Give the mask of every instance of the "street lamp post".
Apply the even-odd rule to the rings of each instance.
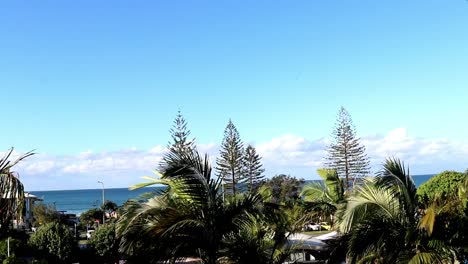
[[[98,183],[101,183],[102,187],[102,203],[103,219],[102,224],[106,223],[105,222],[105,210],[104,206],[105,202],[105,198],[104,183],[102,181],[98,181]]]

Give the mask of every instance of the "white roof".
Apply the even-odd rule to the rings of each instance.
[[[297,246],[298,248],[305,249],[318,250],[322,250],[329,246],[328,245],[320,240],[309,235],[304,234],[300,233],[298,233],[291,235],[288,239],[290,244]]]
[[[339,234],[335,231],[325,234],[315,237],[317,239],[323,241],[323,240],[327,240],[335,238]]]

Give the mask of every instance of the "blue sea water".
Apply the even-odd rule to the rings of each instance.
[[[69,190],[47,191],[30,191],[29,193],[37,196],[42,199],[44,204],[54,204],[58,211],[66,211],[66,213],[78,214],[92,208],[99,208],[102,204],[102,189],[83,189],[81,190]],[[142,194],[150,192],[154,192],[158,190],[158,186],[154,188],[145,188],[131,191],[126,188],[110,188],[104,190],[104,199],[112,201],[120,206],[130,199],[137,198]]]
[[[424,175],[415,175],[414,174],[413,179],[415,183],[416,187],[420,187],[419,186],[427,181],[434,176],[436,175],[434,174],[428,174]]]
[[[102,203],[102,189],[88,189],[84,190],[72,190],[50,191],[31,191],[30,193],[35,195],[42,199],[45,204],[55,204],[57,210],[62,211],[66,211],[66,213],[80,214],[80,213],[89,209],[99,207]],[[154,192],[161,189],[156,187],[154,188],[145,188],[131,191],[126,188],[119,188],[105,189],[105,200],[110,200],[120,205],[133,198],[138,198],[141,194],[149,192]],[[412,177],[417,187],[431,178],[433,174],[427,175],[418,175]]]

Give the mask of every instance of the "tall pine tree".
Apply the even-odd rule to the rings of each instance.
[[[182,157],[196,150],[195,139],[187,139],[190,135],[190,131],[187,127],[187,123],[179,110],[174,120],[172,128],[169,130],[171,135],[172,141],[169,141],[167,147],[169,151],[164,154],[159,166],[158,171],[164,175],[166,174],[166,169],[173,167],[174,162],[177,162],[181,156]]]
[[[236,185],[242,180],[243,176],[243,144],[240,138],[240,136],[234,124],[229,120],[228,124],[224,132],[224,136],[221,147],[219,156],[216,161],[217,166],[216,169],[219,177],[223,178],[225,192],[231,191],[234,196],[236,193]]]
[[[339,111],[338,116],[332,135],[333,137],[332,142],[328,148],[327,161],[327,168],[335,169],[340,177],[345,179],[344,180],[346,190],[349,190],[357,177],[363,177],[370,173],[370,162],[365,152],[365,146],[361,144],[360,139],[356,137],[355,128],[350,115],[343,106]]]
[[[248,145],[245,150],[243,158],[243,163],[244,171],[243,176],[246,178],[242,181],[246,183],[250,192],[266,177],[263,175],[264,171],[261,161],[261,157],[256,153],[256,149],[252,146]]]
[[[195,139],[187,139],[190,135],[190,131],[187,127],[187,123],[185,119],[179,110],[175,119],[174,118],[173,126],[170,130],[172,141],[168,142],[168,148],[170,152],[177,153],[185,153],[190,152],[196,149],[195,143]]]

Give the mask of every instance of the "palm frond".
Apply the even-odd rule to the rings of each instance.
[[[401,202],[403,207],[408,215],[412,215],[414,213],[416,202],[416,187],[414,181],[410,175],[409,168],[406,168],[403,162],[396,158],[388,158],[385,162],[382,170],[378,173],[378,177],[376,177],[376,185],[386,188],[395,190],[397,192],[397,197],[402,200]]]
[[[426,230],[429,236],[432,234],[437,215],[436,210],[433,206],[431,206],[425,210],[425,212],[418,224],[418,228],[421,229]]]
[[[3,158],[0,159],[0,229],[0,233],[8,227],[8,222],[15,216],[19,218],[23,209],[24,199],[24,188],[22,183],[19,178],[18,174],[11,169],[22,160],[35,154],[35,153],[31,151],[26,153],[11,161],[10,158],[13,152],[13,147],[6,152]]]
[[[399,219],[401,215],[400,212],[400,204],[398,199],[394,199],[394,194],[391,190],[377,186],[372,179],[366,179],[356,192],[356,194],[347,199],[347,206],[339,224],[339,230],[345,233],[350,231],[352,227],[360,223],[364,219],[371,215],[376,216],[384,217],[395,220]]]

